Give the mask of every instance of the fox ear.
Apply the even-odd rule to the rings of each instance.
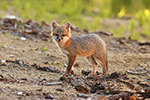
[[[67,29],[69,29],[71,25],[72,24],[68,22],[63,26]]]
[[[58,28],[58,25],[54,19],[51,24],[52,28],[53,31],[57,26]]]

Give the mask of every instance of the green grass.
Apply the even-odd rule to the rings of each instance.
[[[130,21],[130,25],[129,29],[130,27],[130,32],[131,34],[135,33],[136,23],[137,22],[133,19],[131,19]]]
[[[125,27],[123,24],[122,26],[121,26],[116,29],[112,29],[111,31],[114,35],[116,37],[124,37]]]
[[[30,19],[38,21],[47,21],[49,24],[52,20],[56,20],[59,23],[63,24],[69,21],[73,24],[81,28],[82,29],[89,29],[90,31],[101,30],[102,30],[103,26],[101,24],[101,19],[112,18],[121,18],[127,16],[133,16],[138,20],[132,19],[131,18],[129,28],[130,32],[132,37],[133,35],[133,39],[138,39],[140,36],[140,32],[145,35],[150,38],[150,27],[149,29],[150,23],[150,5],[149,7],[150,1],[148,0],[136,0],[136,3],[135,0],[118,0],[120,1],[114,0],[0,0],[0,10],[4,12],[9,10],[13,8],[14,12],[18,15],[26,19]],[[113,32],[115,36],[119,37],[123,37],[126,30],[125,30],[124,26],[120,26],[120,27],[116,29],[112,29]],[[137,22],[139,24],[142,29],[143,30],[137,31],[136,28]],[[2,17],[5,15],[1,14],[0,16]],[[92,17],[92,20],[87,19]],[[139,35],[134,35],[137,34]]]
[[[48,48],[47,47],[43,47],[39,49],[41,49],[41,51],[48,51]]]
[[[5,36],[9,37],[10,35],[10,33],[5,33]]]

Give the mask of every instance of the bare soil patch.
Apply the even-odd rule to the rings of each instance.
[[[87,61],[87,60],[82,58],[78,58],[76,62],[79,66],[74,68],[75,75],[71,76],[67,78],[59,77],[64,73],[66,69],[67,59],[58,49],[52,40],[50,36],[50,25],[44,22],[40,23],[29,20],[25,22],[21,22],[17,20],[7,19],[1,19],[0,22],[0,99],[6,99],[4,100],[15,99],[72,99],[88,99],[86,98],[95,99],[117,99],[121,98],[126,99],[146,99],[150,98],[149,93],[150,95],[150,45],[146,44],[142,45],[137,41],[133,41],[127,38],[116,38],[112,36],[108,36],[101,33],[103,32],[95,32],[106,42],[107,46],[109,69],[109,77],[102,77],[102,67],[99,67],[99,71],[97,75],[92,77],[88,75],[92,69],[91,65]],[[72,28],[72,35],[82,35],[87,33],[74,26]]]

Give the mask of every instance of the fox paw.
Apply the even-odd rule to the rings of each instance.
[[[95,73],[90,73],[89,76],[95,76],[97,74]]]
[[[66,81],[68,76],[68,74],[64,73],[64,74],[60,76],[60,80],[62,81]]]
[[[73,70],[71,71],[71,75],[74,75],[75,74]]]
[[[107,72],[103,72],[103,76],[106,76],[104,77],[108,76],[108,73]]]
[[[74,71],[73,70],[69,73],[67,72],[62,75],[65,76],[66,76],[66,77],[70,75],[74,75]]]
[[[65,73],[61,76],[66,77],[70,76],[68,75],[70,74]]]

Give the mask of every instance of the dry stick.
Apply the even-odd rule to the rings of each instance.
[[[117,79],[117,80],[126,84],[130,87],[128,88],[134,89],[134,85],[130,82],[126,80],[121,79]]]
[[[8,74],[7,74],[10,78],[14,79],[14,77],[12,75]]]
[[[128,73],[136,75],[139,75],[147,73],[149,71],[140,72],[136,72],[128,70],[127,71]]]
[[[149,45],[150,47],[150,42],[145,42],[143,43],[137,43],[141,46],[146,45]]]

